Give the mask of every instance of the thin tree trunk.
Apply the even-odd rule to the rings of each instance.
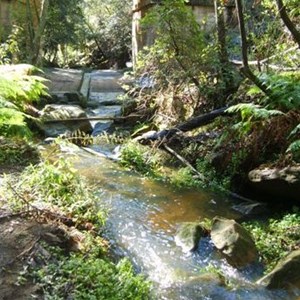
[[[219,58],[222,65],[225,65],[229,63],[228,52],[227,53],[226,42],[226,27],[224,17],[224,5],[222,5],[222,1],[220,0],[214,0],[215,13],[217,29],[217,33],[219,50]]]
[[[295,41],[298,43],[300,49],[300,33],[295,26],[289,17],[286,11],[286,9],[284,5],[282,0],[276,0],[280,16],[282,20],[291,33]]]
[[[260,81],[258,77],[252,72],[249,66],[248,59],[248,48],[247,37],[246,33],[245,26],[243,11],[242,0],[235,0],[238,17],[239,26],[241,38],[242,48],[242,56],[243,66],[241,70],[242,73],[259,88],[268,96],[270,97],[272,96],[271,92],[264,83]]]
[[[39,62],[41,46],[42,42],[42,38],[44,31],[46,23],[49,5],[49,0],[43,0],[41,3],[41,9],[39,19],[39,23],[35,33],[33,44],[33,51],[32,58],[31,60],[32,64],[36,64]]]
[[[26,12],[27,22],[29,37],[29,49],[32,49],[33,47],[34,34],[33,17],[32,17],[30,1],[28,0],[26,0]]]
[[[221,68],[219,73],[220,81],[224,83],[224,87],[222,93],[218,99],[220,99],[219,103],[215,106],[222,106],[226,104],[225,102],[227,98],[232,92],[235,88],[236,84],[233,77],[232,67],[229,61],[229,57],[227,49],[226,34],[226,28],[224,12],[225,7],[222,0],[214,0],[215,14],[217,31],[218,51],[218,55]]]

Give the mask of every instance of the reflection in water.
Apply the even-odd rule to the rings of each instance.
[[[239,218],[238,214],[232,210],[230,201],[214,194],[202,191],[175,191],[170,187],[158,182],[150,181],[135,174],[121,169],[114,163],[107,159],[89,155],[83,152],[78,159],[74,159],[75,166],[79,171],[93,182],[98,187],[99,205],[103,205],[110,211],[105,232],[113,250],[117,255],[130,257],[137,269],[147,275],[156,287],[156,293],[159,299],[181,299],[185,300],[202,299],[289,299],[285,293],[274,293],[255,287],[250,281],[254,281],[255,277],[261,275],[262,270],[257,268],[250,268],[240,271],[231,267],[222,259],[217,254],[209,238],[201,239],[197,252],[186,254],[174,243],[174,235],[177,227],[181,222],[194,221],[219,215],[229,218]],[[201,275],[201,270],[208,266],[214,266],[222,270],[226,276],[238,284],[239,288],[230,290],[221,285],[219,281],[210,278],[209,280]]]

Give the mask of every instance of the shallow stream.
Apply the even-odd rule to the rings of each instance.
[[[78,159],[73,160],[81,174],[89,178],[98,189],[99,205],[104,205],[109,211],[107,224],[104,233],[111,244],[115,257],[128,256],[138,270],[153,282],[154,287],[153,292],[158,299],[178,300],[211,299],[292,299],[282,291],[270,292],[253,284],[262,274],[263,270],[261,266],[257,265],[239,271],[229,266],[216,252],[208,238],[201,240],[197,251],[193,253],[184,253],[181,247],[176,245],[174,239],[177,227],[181,222],[202,220],[206,218],[212,218],[217,215],[237,219],[242,216],[231,208],[233,204],[230,199],[205,191],[193,191],[175,190],[168,185],[143,178],[133,172],[121,169],[116,163],[106,158],[93,155],[82,151]],[[230,283],[231,289],[222,285],[212,270],[220,269]]]

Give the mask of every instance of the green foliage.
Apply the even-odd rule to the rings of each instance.
[[[204,157],[202,158],[197,159],[196,163],[196,167],[198,171],[202,174],[205,174],[206,182],[202,182],[202,186],[213,190],[217,190],[217,191],[229,189],[230,185],[230,181],[228,177],[217,172],[213,165],[212,164],[207,158]],[[230,174],[231,177],[235,174]]]
[[[181,168],[178,170],[174,171],[170,177],[170,183],[174,186],[178,188],[196,188],[201,186],[201,185],[200,181],[195,178],[192,173],[190,169],[191,168]]]
[[[289,138],[296,135],[300,133],[300,124],[298,124],[291,132],[289,136]]]
[[[297,140],[291,143],[286,151],[287,153],[291,153],[293,158],[296,162],[300,162],[300,139]]]
[[[281,111],[275,110],[271,110],[261,107],[258,105],[251,103],[242,103],[229,107],[226,111],[229,113],[234,113],[239,112],[241,116],[241,122],[235,124],[235,128],[239,130],[242,134],[248,133],[251,129],[255,121],[267,119],[272,117],[275,116],[283,114]]]
[[[73,254],[69,257],[63,258],[60,254],[53,258],[53,262],[48,264],[43,268],[35,272],[35,277],[43,288],[45,299],[62,300],[71,296],[74,299],[88,300],[92,299],[97,300],[103,299],[108,300],[117,300],[132,299],[139,300],[150,299],[149,294],[149,283],[143,280],[143,276],[135,275],[132,266],[128,260],[123,259],[116,265],[106,260],[95,257],[78,254]]]
[[[31,163],[35,161],[39,158],[39,156],[35,148],[31,145],[27,143],[23,140],[9,139],[1,137],[0,138],[0,164],[3,165],[10,165],[15,164],[19,166],[28,165],[26,164]]]
[[[1,107],[1,102],[0,105],[0,135],[8,137],[13,137],[13,136],[17,137],[30,138],[32,135],[30,130],[27,126],[27,125],[25,121],[25,114],[15,109],[11,108]]]
[[[117,65],[118,68],[124,68],[126,61],[130,61],[131,49],[132,11],[132,4],[130,1],[114,0],[87,0],[84,4],[84,9],[86,20],[90,29],[87,36],[92,49],[91,58],[91,63],[96,65],[100,63],[104,64],[106,66],[110,66]]]
[[[50,0],[49,8],[47,18],[44,34],[44,45],[45,57],[47,61],[51,62],[51,64],[58,64],[62,66],[68,66],[74,59],[78,60],[75,55],[79,56],[81,47],[84,43],[85,21],[82,9],[82,1],[78,0],[61,1],[59,0]]]
[[[20,36],[21,33],[22,35],[22,28],[16,25],[13,25],[11,33],[6,40],[6,41],[0,44],[0,65],[3,64],[7,64],[20,62],[19,61],[20,52],[18,40]]]
[[[266,223],[255,221],[245,223],[244,225],[251,233],[254,239],[259,252],[263,262],[267,265],[267,269],[270,270],[275,266],[278,260],[288,254],[292,250],[297,249],[300,237],[300,216],[299,211],[291,214],[287,214],[280,218],[275,219],[271,219]]]
[[[278,109],[284,111],[300,108],[300,86],[299,82],[300,78],[300,72],[285,72],[287,73],[273,74],[261,74],[259,77],[261,81],[265,84],[272,94],[272,98],[264,97],[261,98],[261,104],[265,106],[268,109]],[[257,87],[252,87],[249,92],[251,94],[259,94],[261,93]]]
[[[0,76],[0,95],[7,100],[11,101],[18,106],[22,108],[25,104],[40,100],[38,99],[43,95],[48,95],[46,91],[46,86],[44,85],[45,79],[39,76],[29,75],[20,75],[16,74],[9,77]],[[32,70],[37,70],[33,66]]]
[[[125,167],[135,170],[140,173],[148,176],[157,177],[159,176],[158,167],[158,159],[156,155],[153,155],[152,151],[144,147],[137,142],[133,141],[130,141],[122,147],[121,154],[121,159],[120,163]]]
[[[16,75],[8,77],[9,76],[4,77],[3,74],[0,78],[0,135],[7,136],[16,136],[29,138],[32,135],[26,123],[25,118],[32,118],[23,112],[28,104],[38,100],[40,96],[47,94],[45,85],[43,83],[45,79],[38,76],[21,75],[23,76]]]
[[[143,21],[144,27],[149,28],[155,32],[155,40],[154,45],[144,51],[140,56],[138,67],[138,71],[142,74],[146,72],[160,81],[160,83],[177,83],[181,81],[195,79],[199,77],[199,72],[203,66],[208,66],[211,62],[212,49],[207,46],[207,42],[204,36],[204,32],[200,30],[198,23],[196,21],[192,11],[187,7],[185,1],[181,0],[164,0],[161,5],[158,5],[147,14]]]
[[[17,191],[19,195],[25,195],[27,203],[41,204],[45,204],[60,210],[67,215],[70,215],[76,222],[80,223],[85,221],[89,221],[100,227],[104,221],[104,212],[98,210],[97,205],[97,200],[92,191],[83,178],[80,177],[67,161],[63,160],[59,160],[52,164],[46,161],[41,162],[37,165],[30,165],[21,174],[18,182],[11,181],[9,185],[13,185],[13,190],[9,197],[12,203],[12,207],[17,210],[25,206],[21,199],[16,199],[13,191]]]
[[[66,1],[50,0],[50,4],[45,31],[45,41],[44,46],[45,58],[48,63],[63,66],[100,66],[108,68],[116,65],[120,68],[125,67],[125,62],[130,59],[131,37],[131,3],[127,1],[115,0],[87,0],[83,1],[77,0]]]

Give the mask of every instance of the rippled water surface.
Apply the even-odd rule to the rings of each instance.
[[[128,256],[132,261],[138,270],[144,274],[154,283],[155,293],[159,299],[184,299],[188,300],[203,299],[290,299],[287,295],[281,292],[272,293],[256,286],[252,282],[262,274],[262,269],[258,266],[238,271],[230,266],[218,256],[208,238],[202,239],[196,253],[185,253],[173,242],[177,226],[183,222],[200,220],[206,217],[211,218],[217,215],[229,218],[240,218],[239,214],[231,208],[232,204],[230,200],[218,195],[204,191],[178,191],[165,184],[146,179],[132,172],[121,169],[117,164],[106,158],[95,156],[82,152],[80,158],[74,159],[75,166],[79,169],[81,174],[89,178],[98,189],[99,203],[109,209],[108,220],[105,231],[105,235],[110,242],[115,255]],[[217,278],[202,271],[208,267],[214,266],[220,269],[238,288],[229,289],[222,286]]]

